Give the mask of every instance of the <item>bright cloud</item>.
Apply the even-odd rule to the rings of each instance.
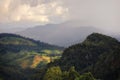
[[[62,2],[55,0],[1,0],[0,3],[0,22],[6,23],[9,22],[17,22],[21,21],[19,22],[24,21],[35,22],[46,23],[55,22],[58,17],[59,19],[59,20],[63,21],[67,19],[68,13],[68,8],[65,8],[63,4],[62,3]]]

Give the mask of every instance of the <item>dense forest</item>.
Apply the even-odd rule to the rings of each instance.
[[[63,71],[66,70],[68,70],[71,66],[75,66],[76,70],[80,73],[83,74],[81,73],[91,72],[94,76],[95,78],[105,80],[119,80],[120,78],[120,47],[120,42],[119,42],[115,39],[108,36],[96,33],[94,33],[90,35],[86,38],[86,40],[79,44],[74,45],[69,47],[70,48],[65,49],[61,58],[49,64],[48,67],[55,66],[60,66]]]
[[[61,57],[61,54],[64,48],[63,47],[59,47],[57,46],[51,45],[47,43],[42,42],[27,38],[17,35],[13,34],[3,33],[4,34],[0,34],[0,75],[1,79],[6,80],[18,80],[18,76],[19,78],[19,80],[29,79],[31,74],[33,74],[35,70],[40,69],[46,66],[46,64],[47,64],[52,61]]]
[[[60,47],[47,44],[37,41],[27,38],[22,37],[17,35],[9,34],[1,34],[0,37],[0,80],[120,80],[120,42],[118,41],[114,38],[101,34],[97,33],[92,33],[94,34],[91,34],[81,43],[76,44],[69,47],[65,49]]]

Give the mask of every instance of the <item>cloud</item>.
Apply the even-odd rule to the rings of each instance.
[[[68,12],[68,8],[64,7],[61,1],[55,0],[1,0],[0,3],[0,22],[7,23],[12,22],[16,22],[27,21],[32,22],[45,23],[56,22],[56,19],[59,18],[59,21],[63,21],[67,19]]]
[[[103,29],[116,32],[120,32],[120,4],[119,6],[120,0],[0,0],[0,23],[8,23],[13,22],[11,23],[17,22],[31,23],[29,24],[33,23],[38,25],[41,24],[58,23],[63,22],[67,20],[72,20],[79,21],[79,23],[82,23],[89,26],[92,26]],[[79,26],[81,26],[80,24]]]
[[[93,26],[107,30],[113,31],[116,32],[116,31],[120,32],[120,7],[119,3],[120,5],[120,0],[63,0],[65,4],[69,9],[70,20],[71,19],[77,19],[81,22],[82,21],[86,22],[86,25]]]

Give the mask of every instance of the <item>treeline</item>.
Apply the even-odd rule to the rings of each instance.
[[[2,70],[0,70],[1,74],[0,72],[0,80],[96,80],[90,72],[84,73],[85,74],[80,74],[76,71],[74,67],[72,67],[67,71],[62,71],[60,67],[58,66],[51,67],[47,69],[43,68],[45,69],[22,69],[17,67],[11,66],[7,67],[0,67]]]
[[[14,70],[12,65],[11,69],[9,65],[6,69],[6,67],[1,67],[4,69],[0,69],[1,72],[0,73],[2,72],[1,77],[3,80],[120,80],[120,42],[115,39],[108,36],[96,33],[92,33],[94,34],[89,35],[83,43],[81,43],[71,46],[63,51],[62,57],[50,63],[46,66],[42,68],[36,67],[38,68],[33,69],[29,68],[25,69],[21,69],[17,67]],[[19,78],[19,79],[17,78],[18,76]]]
[[[48,64],[48,67],[55,66],[60,66],[63,71],[66,70],[68,70],[71,66],[75,66],[76,70],[80,73],[82,73],[91,72],[94,76],[95,78],[105,80],[119,80],[120,78],[120,47],[120,42],[119,42],[115,39],[111,37],[104,35],[96,33],[92,33],[94,34],[89,35],[83,43],[78,44],[68,47],[70,48],[65,49],[63,53],[61,58],[55,61]]]
[[[75,67],[71,67],[68,71],[62,71],[60,67],[58,66],[49,68],[48,69],[43,78],[43,80],[95,80],[95,79],[91,73],[90,72],[86,73],[80,75],[75,69]]]
[[[22,50],[33,51],[39,51],[45,49],[49,49],[53,50],[57,49],[61,50],[65,49],[63,47],[59,47],[54,45],[50,45],[50,44],[39,41],[34,40],[29,38],[23,37],[19,35],[6,33],[2,33],[4,34],[0,34],[0,52],[4,52],[5,54],[5,51],[10,51],[15,52],[13,51],[18,52]],[[16,46],[15,44],[3,44],[5,43],[9,43],[10,42],[15,43],[16,40],[17,42]],[[22,43],[22,44],[19,43],[23,42]],[[24,44],[28,43],[27,44],[27,45]]]

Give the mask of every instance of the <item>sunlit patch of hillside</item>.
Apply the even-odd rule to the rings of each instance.
[[[41,51],[44,53],[49,54],[61,54],[63,52],[59,50],[50,50],[46,49]]]
[[[29,60],[26,60],[22,61],[23,62],[19,65],[23,68],[28,68],[29,66]]]
[[[60,57],[62,52],[64,48],[46,43],[39,41],[34,40],[29,38],[23,37],[15,34],[3,33],[4,34],[0,34],[0,80],[37,80],[32,78],[37,75],[33,73],[39,73],[44,72],[40,70],[44,68],[45,68],[47,64],[54,60],[53,59],[57,58],[57,56]],[[35,71],[39,70],[38,71],[38,72]],[[41,80],[40,77],[39,80]]]
[[[37,67],[39,63],[45,61],[43,62],[49,63],[50,61],[50,57],[46,56],[35,55],[35,56],[33,60],[33,64],[32,62],[31,68],[33,68]]]
[[[39,52],[31,51],[21,51],[17,53],[14,53],[10,52],[6,54],[3,54],[5,55],[0,58],[4,59],[5,62],[4,63],[6,64],[20,66],[20,67],[25,69],[26,68],[35,68],[39,66],[40,67],[44,66],[50,62],[56,60],[54,59],[59,59],[61,57],[62,51],[58,50],[53,50],[45,49],[47,50],[43,50]]]
[[[36,46],[36,44],[31,41],[20,38],[12,37],[5,37],[0,39],[0,44],[8,44],[19,45],[23,45]],[[9,40],[9,41],[8,42],[8,40]]]

